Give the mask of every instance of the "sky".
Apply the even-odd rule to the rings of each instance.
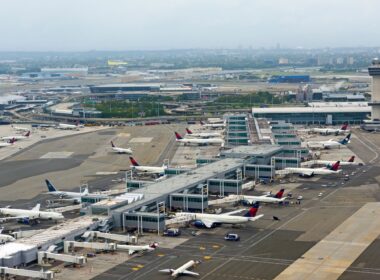
[[[279,44],[284,48],[306,48],[380,46],[380,29],[378,24],[380,7],[380,0],[0,0],[0,51],[78,51],[101,50],[150,50],[208,48],[272,48]]]

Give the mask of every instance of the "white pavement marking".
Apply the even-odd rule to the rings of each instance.
[[[40,157],[40,159],[64,159],[69,157],[74,153],[72,152],[49,152]]]

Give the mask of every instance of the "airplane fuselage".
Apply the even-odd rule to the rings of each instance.
[[[62,214],[60,213],[43,211],[27,210],[21,209],[1,208],[0,209],[0,214],[7,216],[18,217],[27,217],[30,219],[34,219],[55,220],[59,220],[64,218]]]

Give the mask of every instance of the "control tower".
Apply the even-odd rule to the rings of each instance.
[[[372,78],[372,99],[369,105],[372,106],[372,110],[371,119],[376,122],[380,121],[380,59],[376,58],[372,60],[372,65],[368,68],[369,74]]]

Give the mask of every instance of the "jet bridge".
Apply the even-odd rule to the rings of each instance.
[[[10,275],[26,277],[31,278],[44,279],[49,280],[54,278],[54,273],[51,271],[36,271],[24,269],[18,269],[6,267],[0,267],[0,279],[7,279],[6,277]]]
[[[39,251],[38,254],[38,264],[41,265],[46,264],[50,258],[51,259],[56,260],[64,262],[76,264],[83,265],[87,263],[87,261],[86,257],[82,256],[77,256],[61,254],[53,253],[46,251]]]
[[[64,241],[64,253],[68,253],[74,249],[75,248],[87,248],[97,250],[101,250],[116,251],[116,244],[114,243],[108,243],[88,242],[84,242],[68,241]]]
[[[131,243],[136,244],[137,242],[137,237],[135,236],[125,235],[113,234],[96,231],[87,231],[81,236],[84,238],[88,240],[91,240],[99,238],[127,243]]]

